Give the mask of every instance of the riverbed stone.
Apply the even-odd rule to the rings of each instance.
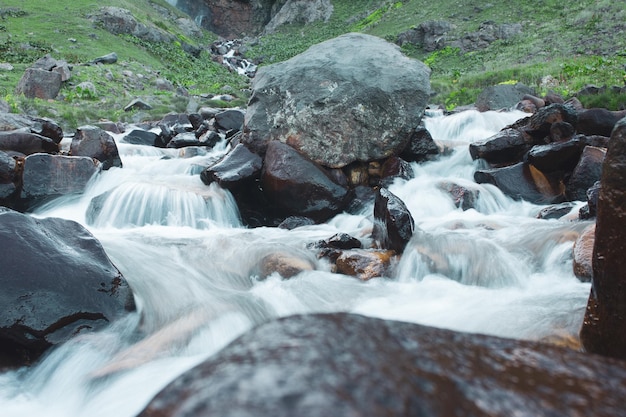
[[[576,277],[583,282],[587,282],[591,281],[593,274],[592,260],[593,258],[593,250],[595,238],[596,225],[593,223],[583,230],[575,242],[573,248],[573,270]]]
[[[263,154],[269,142],[276,141],[287,143],[320,165],[332,168],[340,168],[356,161],[381,160],[404,150],[421,119],[430,94],[429,69],[421,62],[404,56],[397,46],[370,35],[349,33],[313,46],[303,53],[283,62],[261,67],[253,81],[252,92],[244,121],[244,143],[257,153]]]
[[[294,215],[309,217],[317,221],[324,221],[341,211],[346,205],[348,201],[348,188],[335,183],[331,176],[320,166],[288,145],[279,141],[272,141],[268,145],[261,177],[263,192],[276,208],[286,217]]]
[[[16,130],[4,131],[0,131],[0,150],[7,151],[15,151],[27,155],[38,153],[54,153],[59,151],[59,145],[53,139],[34,133],[33,134],[27,126]]]
[[[24,161],[23,182],[21,197],[28,201],[30,205],[35,205],[59,196],[82,193],[93,176],[101,169],[100,161],[90,157],[53,155],[38,153],[26,157]]]
[[[457,332],[409,323],[339,313],[331,314],[292,316],[264,324],[246,333],[217,354],[186,372],[168,385],[139,413],[139,417],[244,416],[373,416],[476,416],[509,417],[514,415],[541,416],[582,416],[592,414],[599,417],[612,417],[623,414],[623,394],[626,389],[626,368],[622,362],[543,343],[522,341]]]
[[[397,196],[385,188],[380,188],[377,192],[374,207],[374,224],[372,237],[377,243],[380,248],[393,250],[401,254],[406,245],[410,240],[415,229],[415,223],[413,217],[403,201]]]
[[[569,200],[575,200],[586,201],[587,197],[587,190],[593,186],[601,178],[603,163],[606,153],[606,149],[590,146],[586,146],[583,150],[581,157],[573,171],[567,184],[566,191]]]
[[[626,255],[626,182],[626,117],[617,123],[612,133],[608,150],[602,168],[601,187],[598,198],[595,240],[593,258],[593,270],[592,287],[580,336],[582,344],[587,351],[626,360]]]
[[[102,163],[102,169],[107,170],[112,167],[122,167],[122,163],[117,146],[113,137],[101,128],[95,126],[87,125],[78,128],[71,142],[70,151],[70,156],[87,156],[96,159]]]
[[[19,366],[31,364],[51,347],[63,343],[76,335],[101,329],[134,308],[131,290],[121,273],[110,261],[99,242],[83,227],[75,222],[57,218],[36,219],[31,216],[4,209],[0,213],[0,271],[0,282],[2,289],[0,293],[0,352],[1,362]]]
[[[475,160],[480,158],[495,166],[512,164],[520,161],[525,153],[533,146],[532,139],[519,130],[511,128],[505,128],[492,136],[483,140],[474,142],[469,145],[470,156]]]

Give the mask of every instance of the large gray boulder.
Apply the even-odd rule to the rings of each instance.
[[[419,61],[404,56],[397,46],[370,35],[349,33],[313,46],[303,53],[284,62],[262,67],[257,74],[252,85],[253,92],[247,110],[244,125],[244,142],[255,152],[263,154],[268,142],[275,140],[287,143],[316,162],[326,167],[339,168],[356,161],[380,160],[403,151],[421,119],[430,93],[429,68]]]
[[[297,416],[416,416],[425,417],[458,416],[478,417],[543,416],[624,416],[623,395],[626,389],[626,368],[623,362],[544,344],[462,333],[418,325],[344,314],[293,316],[265,324],[247,333],[216,355],[188,371],[162,390],[138,416],[143,417],[181,417],[204,416],[236,417],[268,416],[278,417]]]

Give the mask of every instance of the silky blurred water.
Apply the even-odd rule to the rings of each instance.
[[[188,158],[186,152],[119,143],[123,166],[98,174],[83,196],[57,199],[34,214],[40,217],[57,216],[81,222],[100,240],[110,258],[123,273],[135,293],[138,310],[101,332],[80,336],[54,350],[33,367],[0,374],[0,408],[2,416],[134,416],[173,378],[216,352],[253,326],[271,319],[297,313],[346,311],[370,316],[506,337],[536,340],[555,335],[576,335],[581,324],[590,284],[580,283],[572,273],[572,242],[588,223],[534,218],[542,207],[509,199],[493,186],[474,184],[473,173],[476,168],[468,153],[468,144],[491,135],[525,114],[469,111],[449,116],[432,113],[425,120],[427,129],[448,155],[435,161],[413,166],[415,178],[396,181],[389,189],[405,201],[418,227],[402,258],[388,277],[362,282],[354,278],[331,272],[327,262],[315,259],[306,245],[344,231],[369,244],[371,210],[359,215],[340,214],[325,224],[287,230],[272,228],[243,228],[234,200],[228,191],[202,184],[197,173],[228,150],[226,143]],[[287,281],[275,274],[264,280],[258,280],[258,264],[265,255],[279,251],[295,254],[315,263],[315,270],[302,273]],[[450,195],[442,190],[441,183],[452,183],[478,192],[475,207],[465,211],[456,207]]]

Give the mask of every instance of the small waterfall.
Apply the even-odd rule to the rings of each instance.
[[[87,211],[87,224],[98,228],[109,227],[123,228],[150,225],[175,226],[185,226],[195,228],[205,228],[213,224],[236,227],[241,225],[238,214],[236,203],[230,193],[213,184],[205,190],[184,190],[171,188],[165,185],[154,185],[139,183],[125,183],[114,189],[93,199]]]

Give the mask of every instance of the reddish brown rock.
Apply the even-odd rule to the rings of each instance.
[[[389,269],[396,255],[395,251],[389,250],[380,251],[374,250],[355,250],[343,251],[336,260],[336,272],[347,275],[354,276],[362,281],[367,281],[373,278],[388,276]]]
[[[308,315],[289,317],[260,325],[169,384],[139,413],[139,417],[174,417],[210,416],[231,417],[254,416],[290,417],[299,416],[360,416],[365,417],[410,416],[428,417],[457,416],[475,417],[548,416],[575,416],[614,417],[624,415],[624,393],[626,389],[626,368],[623,362],[545,344],[463,333],[406,323],[345,314]]]
[[[587,282],[591,280],[593,276],[592,261],[596,226],[595,223],[588,226],[580,235],[575,242],[573,248],[573,271],[577,278],[584,282]]]
[[[602,170],[601,187],[598,199],[596,229],[593,259],[593,269],[592,288],[581,333],[581,341],[587,351],[626,360],[626,190],[626,118],[619,121],[614,128]]]
[[[320,166],[295,150],[290,146],[278,141],[271,141],[268,145],[261,178],[264,193],[273,205],[287,217],[293,215],[306,216],[318,221],[323,221],[340,212],[347,203],[348,189],[334,182],[328,173]]]
[[[274,252],[262,258],[259,265],[260,271],[259,275],[261,279],[266,279],[270,274],[277,273],[282,277],[286,279],[293,277],[304,271],[311,271],[315,269],[315,266],[311,260],[294,253],[280,252]]]

